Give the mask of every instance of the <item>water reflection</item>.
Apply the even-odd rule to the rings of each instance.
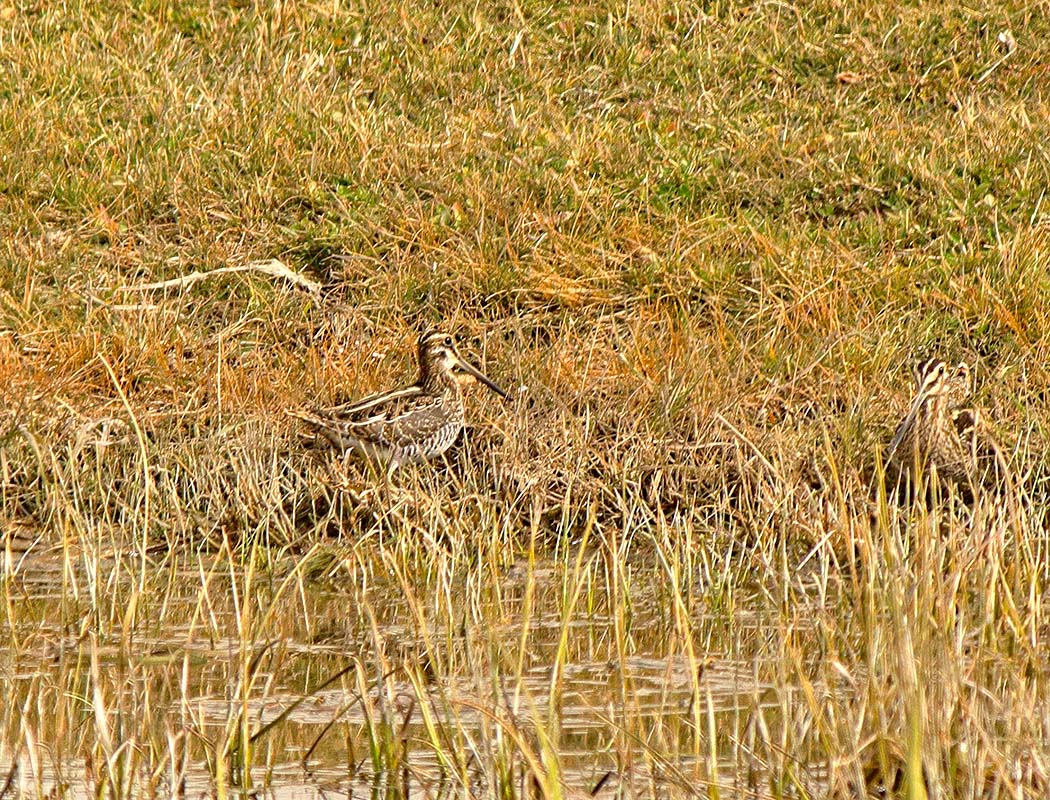
[[[673,640],[659,585],[632,594],[630,624],[596,593],[585,612],[566,613],[565,566],[545,562],[531,573],[512,571],[500,592],[458,603],[447,583],[406,589],[403,581],[372,579],[367,588],[337,582],[288,581],[289,570],[233,569],[228,560],[214,559],[142,569],[139,561],[66,560],[63,564],[37,564],[6,576],[10,608],[17,595],[18,613],[8,615],[12,645],[0,650],[4,685],[13,701],[4,720],[0,767],[20,793],[94,797],[106,780],[105,760],[140,771],[127,784],[208,797],[220,781],[272,797],[391,796],[487,796],[502,783],[527,780],[529,758],[542,765],[557,754],[557,780],[574,792],[614,796],[628,785],[648,796],[688,796],[709,774],[696,730],[711,715],[746,715],[764,688],[751,661],[714,656],[689,657]],[[217,769],[221,759],[251,766],[239,779],[235,768]],[[515,768],[501,776],[497,770],[509,757]],[[392,795],[376,783],[397,781]]]

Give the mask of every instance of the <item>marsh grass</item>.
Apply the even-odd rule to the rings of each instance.
[[[858,3],[426,4],[0,3],[0,229],[0,518],[3,524],[0,793],[46,796],[368,792],[377,797],[867,797],[1035,798],[1047,794],[1047,346],[1050,323],[1046,5],[945,3],[903,7]],[[412,339],[439,323],[514,397],[470,396],[469,431],[443,461],[399,472],[395,494],[305,441],[284,410],[356,397],[410,379]],[[966,509],[951,495],[905,506],[879,492],[879,454],[909,399],[911,361],[931,354],[974,363],[980,404],[1020,479],[1012,513],[989,501]],[[191,285],[141,291],[134,287],[273,258],[322,285],[319,294],[260,272],[218,272]]]

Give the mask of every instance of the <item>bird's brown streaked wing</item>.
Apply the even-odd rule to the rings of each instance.
[[[409,410],[413,402],[417,402],[424,391],[417,384],[389,391],[378,393],[362,399],[337,405],[332,407],[314,410],[318,415],[356,424],[366,424],[386,418],[399,416]]]
[[[952,420],[960,438],[969,451],[977,482],[986,488],[991,488],[1000,490],[1010,488],[1013,479],[1006,454],[988,429],[979,411],[972,408],[962,408],[953,412]]]
[[[429,439],[454,423],[454,412],[444,404],[435,400],[431,403],[418,405],[413,411],[391,421],[383,426],[383,433],[386,438],[397,446],[406,446]]]

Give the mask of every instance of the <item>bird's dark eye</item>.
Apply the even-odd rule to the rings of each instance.
[[[447,346],[451,347],[453,343],[451,336],[446,336],[444,340],[444,344]]]

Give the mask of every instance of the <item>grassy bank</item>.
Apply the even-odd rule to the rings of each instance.
[[[350,763],[391,798],[415,791],[434,796],[552,796],[592,788],[651,796],[853,796],[880,783],[908,797],[1044,797],[1047,679],[1045,486],[1050,289],[1050,58],[1046,4],[946,3],[903,8],[863,1],[849,4],[346,4],[0,3],[0,517],[5,535],[3,689],[0,762],[19,764],[22,791],[145,795],[200,778],[205,788],[283,785],[273,772],[320,733],[315,718],[264,722],[347,666],[329,713],[358,698],[323,741],[324,766]],[[414,336],[435,324],[455,332],[465,353],[514,395],[508,404],[480,391],[470,398],[470,430],[445,463],[403,471],[399,504],[372,492],[368,473],[308,447],[285,409],[355,397],[411,379]],[[868,477],[912,394],[910,364],[932,354],[974,365],[978,402],[1033,500],[1023,519],[1005,520],[992,509],[902,508],[872,498]],[[274,259],[319,288],[254,270],[177,279]]]

